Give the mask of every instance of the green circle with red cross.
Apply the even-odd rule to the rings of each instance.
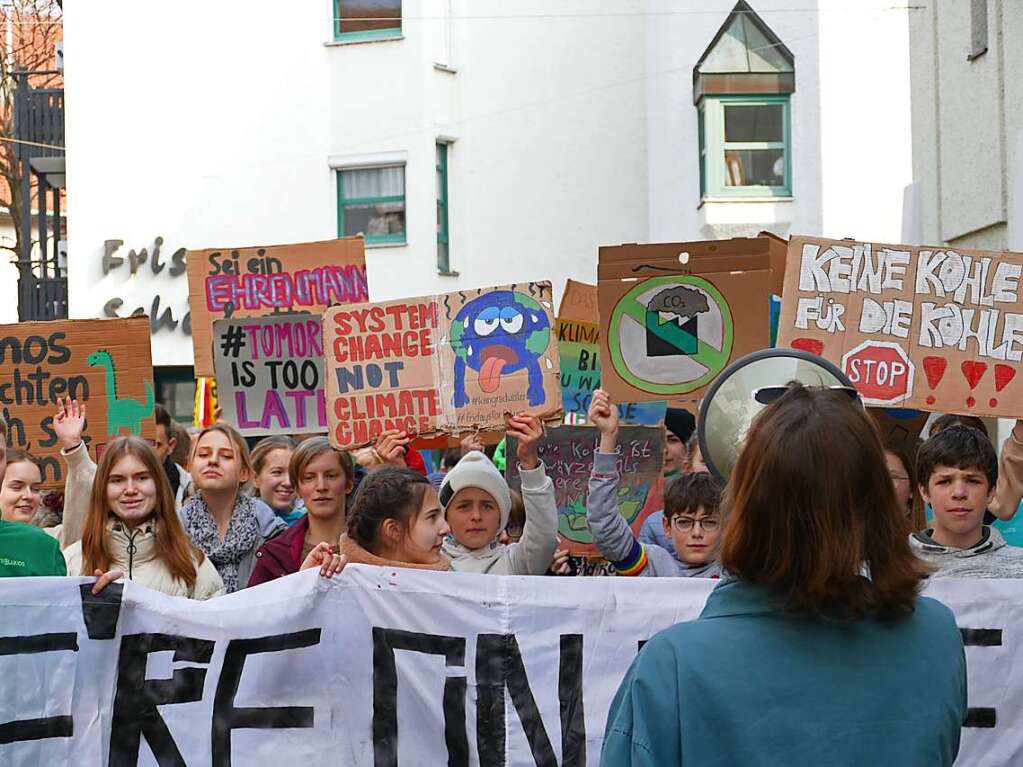
[[[611,312],[608,343],[613,368],[621,379],[641,391],[661,395],[681,395],[703,387],[715,378],[729,363],[734,339],[733,319],[726,299],[715,286],[701,277],[687,275],[652,278],[639,283],[621,298]]]

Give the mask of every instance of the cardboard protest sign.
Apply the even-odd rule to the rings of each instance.
[[[291,316],[216,320],[213,325],[214,360],[218,384],[218,393],[226,420],[247,436],[287,433],[325,433],[327,428],[322,331],[322,318],[316,314]]]
[[[773,275],[772,260],[779,263],[778,250],[784,246],[777,238],[760,237],[752,239],[607,247],[600,248],[598,264],[601,350],[603,355],[602,382],[616,402],[637,402],[666,399],[675,402],[695,402],[727,364],[746,354],[767,347],[770,341],[770,295]]]
[[[600,386],[601,376],[599,334],[599,318],[597,314],[597,286],[568,279],[556,324],[559,355],[561,362],[561,383],[564,409],[568,420],[585,422],[593,391]],[[618,403],[620,418],[627,423],[652,425],[664,421],[666,403],[661,401],[642,403]]]
[[[1020,300],[1020,278],[1023,273],[1023,254],[958,250],[942,247],[888,245],[796,237],[789,247],[784,298],[779,331],[779,345],[808,350],[838,364],[856,385],[866,404],[985,416],[1023,416],[1023,377],[1017,376],[1023,353],[1023,304]]]
[[[106,444],[117,436],[138,435],[151,439],[155,437],[153,374],[151,359],[149,318],[142,316],[124,319],[29,322],[0,326],[0,406],[8,427],[8,446],[25,450],[40,459],[44,486],[62,489],[66,467],[59,455],[60,448],[53,426],[58,400],[69,396],[87,405],[87,418],[84,438],[95,461]]]
[[[396,429],[423,436],[504,428],[504,414],[527,411],[546,420],[560,419],[562,413],[557,348],[553,338],[553,312],[550,282],[534,282],[371,304],[333,308],[323,315],[330,439],[340,448],[351,449],[371,444],[383,430]]]
[[[549,429],[539,451],[547,473],[554,483],[559,515],[559,534],[564,548],[577,555],[598,555],[586,518],[586,502],[593,457],[599,442],[599,432],[594,426],[562,426]],[[646,517],[663,508],[663,459],[664,433],[661,427],[622,426],[619,433],[619,510],[637,536]],[[509,438],[507,448],[508,459],[506,473],[510,486],[517,490],[522,486],[515,459],[515,440]]]
[[[194,347],[196,376],[213,376],[212,325],[215,319],[302,313],[320,314],[328,306],[366,302],[368,297],[363,238],[355,237],[308,243],[257,247],[212,249],[187,252],[187,263],[192,334]]]

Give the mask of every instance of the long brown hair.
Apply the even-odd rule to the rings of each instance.
[[[156,485],[156,502],[153,513],[156,554],[175,579],[182,581],[191,589],[196,584],[197,564],[203,561],[203,553],[194,546],[180,523],[169,481],[149,444],[138,437],[120,437],[108,444],[101,457],[94,480],[82,540],[83,567],[82,574],[90,574],[97,569],[108,571],[113,564],[106,533],[106,525],[111,513],[106,496],[107,484],[115,464],[122,458],[130,455],[139,459],[153,478]]]
[[[845,393],[794,385],[755,419],[734,469],[723,506],[727,520],[722,546],[722,565],[735,576],[780,590],[785,596],[787,610],[798,612],[819,612],[838,607],[857,620],[872,610],[884,619],[910,613],[927,567],[911,552],[878,435],[865,413]]]

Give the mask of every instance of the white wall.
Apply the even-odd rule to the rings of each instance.
[[[909,179],[898,153],[908,151],[908,111],[898,78],[878,77],[871,89],[856,87],[862,72],[883,73],[885,62],[869,63],[860,33],[882,29],[891,60],[900,61],[897,17],[832,22],[811,11],[793,13],[790,0],[757,0],[755,7],[796,56],[797,90],[793,97],[793,202],[699,204],[697,114],[692,102],[692,68],[734,5],[731,0],[709,0],[698,7],[675,0],[522,0],[512,5],[496,0],[404,0],[402,40],[333,45],[329,1],[285,5],[267,0],[182,1],[171,8],[154,0],[105,0],[70,4],[65,13],[71,316],[98,316],[112,297],[124,298],[122,313],[150,305],[157,294],[179,321],[187,310],[185,279],[124,267],[104,276],[100,265],[105,240],[124,240],[121,256],[164,238],[163,261],[176,249],[283,243],[330,238],[337,234],[335,163],[385,153],[406,158],[407,246],[373,248],[367,253],[371,297],[378,300],[530,279],[551,279],[559,296],[566,276],[594,282],[599,245],[751,234],[760,229],[897,239],[900,190]],[[451,266],[459,277],[437,275],[434,152],[437,139],[448,139]],[[191,364],[191,344],[180,328],[154,335],[155,364]],[[891,112],[884,124],[870,125],[875,102]],[[837,93],[822,100],[821,87]]]

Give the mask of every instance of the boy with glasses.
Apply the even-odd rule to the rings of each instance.
[[[717,557],[722,528],[719,508],[721,492],[720,483],[708,473],[682,474],[670,479],[665,489],[664,532],[675,546],[676,556],[656,544],[639,543],[617,508],[619,475],[617,469],[618,413],[605,390],[596,390],[593,395],[588,419],[600,430],[600,446],[594,457],[587,499],[587,521],[596,546],[603,556],[613,563],[619,575],[657,577],[720,577],[721,570]]]

